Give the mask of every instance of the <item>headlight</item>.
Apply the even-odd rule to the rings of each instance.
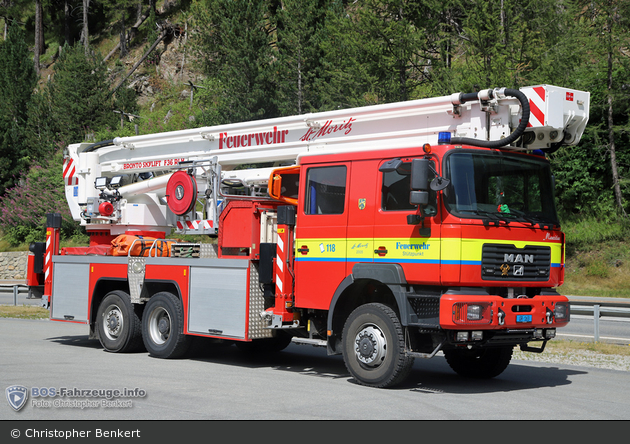
[[[469,305],[467,309],[467,320],[472,321],[477,321],[481,319],[482,319],[483,311],[483,306],[479,305]]]
[[[492,312],[490,308],[492,304],[488,303],[455,303],[453,306],[453,322],[459,324],[487,324],[491,323]]]
[[[570,307],[568,302],[560,302],[555,304],[554,311],[554,317],[556,321],[569,321],[570,315]]]

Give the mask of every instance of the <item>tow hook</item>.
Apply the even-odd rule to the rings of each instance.
[[[552,324],[553,322],[553,313],[548,307],[546,311],[547,324]]]
[[[505,319],[505,314],[499,307],[498,317],[498,321],[499,325],[504,325]]]

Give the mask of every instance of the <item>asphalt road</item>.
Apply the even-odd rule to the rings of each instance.
[[[324,349],[301,345],[292,345],[278,355],[256,358],[244,354],[234,347],[206,344],[206,349],[195,357],[178,360],[162,360],[149,357],[147,353],[111,354],[102,350],[98,341],[88,339],[86,325],[48,321],[0,319],[0,378],[4,389],[14,385],[26,386],[31,396],[20,411],[14,411],[6,400],[0,404],[0,420],[11,422],[26,420],[289,420],[568,420],[630,420],[630,397],[620,387],[630,387],[630,373],[584,367],[514,360],[505,372],[494,380],[480,381],[463,379],[450,370],[442,356],[427,360],[417,359],[410,377],[405,385],[395,389],[372,389],[354,384],[339,356],[329,357]],[[91,398],[33,396],[32,388],[63,390],[102,390]],[[106,399],[106,392],[118,389],[139,391],[143,397]]]

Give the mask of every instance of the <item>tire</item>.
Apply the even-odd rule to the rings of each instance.
[[[101,344],[106,351],[113,352],[129,352],[141,350],[143,345],[140,318],[136,312],[128,294],[123,291],[116,290],[107,294],[100,304],[98,309],[96,321],[96,329],[97,335]]]
[[[239,341],[235,343],[238,349],[244,352],[256,355],[257,354],[264,354],[277,353],[283,350],[290,345],[292,336],[282,331],[278,331],[276,336],[271,338],[256,339],[249,342],[245,342]]]
[[[498,348],[475,349],[471,350],[466,348],[462,349],[451,349],[443,350],[446,360],[451,368],[458,374],[465,377],[479,379],[488,379],[493,378],[501,374],[507,367],[511,360],[513,352],[513,347],[500,347]]]
[[[395,312],[388,306],[378,303],[369,303],[361,306],[354,310],[348,318],[343,329],[342,348],[345,365],[352,376],[357,382],[363,385],[380,388],[391,387],[401,383],[408,375],[415,359],[406,355],[403,328]]]
[[[182,333],[184,321],[182,305],[179,299],[171,293],[165,292],[160,292],[151,297],[145,307],[142,322],[142,335],[145,347],[151,356],[161,358],[178,358],[184,356],[190,347],[191,341],[191,337]]]

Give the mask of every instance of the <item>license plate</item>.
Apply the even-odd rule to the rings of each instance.
[[[516,322],[519,323],[531,323],[532,321],[532,315],[517,315],[516,318]]]

